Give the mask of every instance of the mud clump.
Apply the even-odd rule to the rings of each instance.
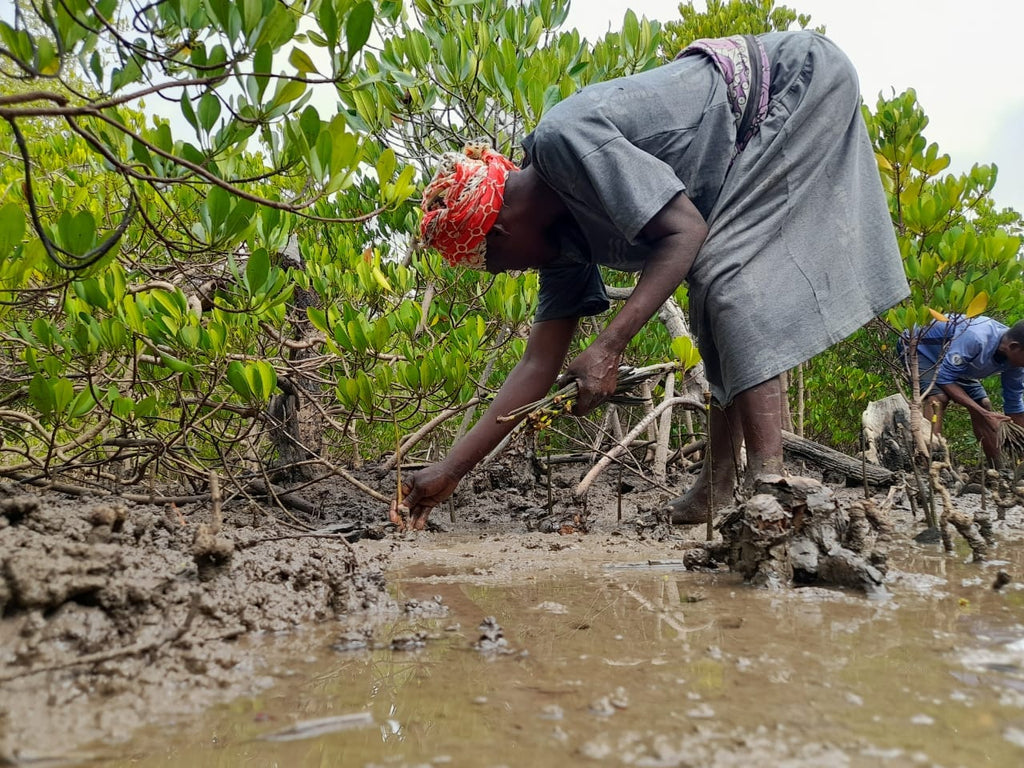
[[[220,568],[228,563],[235,551],[234,544],[231,540],[218,534],[212,526],[202,523],[197,526],[191,552],[197,568],[197,574],[200,580],[206,582],[214,578]]]
[[[884,594],[885,545],[893,529],[885,513],[868,499],[841,505],[829,488],[810,478],[770,476],[761,480],[755,494],[725,515],[718,527],[723,539],[716,552],[709,553],[712,559],[720,559],[755,586],[779,587],[795,584],[813,584],[851,588],[873,595]]]
[[[244,635],[292,630],[306,624],[364,611],[397,611],[385,590],[381,559],[361,564],[345,542],[318,538],[292,538],[272,520],[255,529],[252,511],[225,506],[222,531],[195,519],[210,518],[203,505],[181,510],[108,499],[88,501],[56,495],[25,496],[0,487],[0,701],[10,702],[1,746],[39,746],[41,722],[59,743],[71,746],[85,738],[128,731],[155,710],[187,710],[197,702],[209,700],[209,689],[234,690],[237,696],[254,686],[256,662],[233,643]],[[127,722],[98,727],[84,702],[100,694],[112,711],[135,712]]]
[[[479,626],[480,636],[473,644],[473,648],[484,655],[509,655],[515,652],[504,635],[504,631],[494,617],[486,617]]]
[[[127,510],[123,505],[117,504],[111,505],[96,505],[89,513],[88,518],[91,524],[97,528],[105,528],[114,533],[120,532],[127,517]]]
[[[8,524],[15,525],[38,510],[39,502],[35,497],[23,495],[18,495],[6,498],[0,498],[0,527],[4,527]]]

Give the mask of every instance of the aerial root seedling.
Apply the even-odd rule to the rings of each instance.
[[[579,393],[578,381],[572,380],[551,395],[515,409],[497,420],[504,422],[516,420],[523,416],[538,413],[537,419],[545,426],[549,416],[564,412],[571,412],[571,405]],[[640,383],[649,379],[680,368],[680,364],[672,362],[637,368],[621,365],[618,372],[616,389],[609,401],[614,402],[616,398],[624,395]]]
[[[1016,464],[1024,460],[1024,428],[1013,421],[1005,421],[1000,424],[998,442],[1000,452]]]

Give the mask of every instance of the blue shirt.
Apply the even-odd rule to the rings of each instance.
[[[957,384],[965,380],[979,380],[997,373],[1001,374],[1004,409],[1005,414],[1024,413],[1024,368],[1014,367],[998,351],[999,344],[1008,327],[990,318],[982,316],[967,318],[961,315],[949,315],[949,322],[935,322],[925,330],[918,345],[919,369],[923,372],[937,367],[935,378],[936,385]]]

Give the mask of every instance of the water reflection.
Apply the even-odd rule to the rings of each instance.
[[[965,566],[954,559],[910,549],[892,559],[891,599],[875,602],[847,593],[812,588],[774,593],[749,589],[729,574],[696,574],[663,567],[610,568],[597,574],[503,584],[467,576],[409,573],[397,582],[396,598],[428,601],[439,595],[449,613],[443,616],[413,616],[373,628],[369,648],[341,653],[328,648],[344,630],[326,626],[295,655],[294,673],[263,695],[220,708],[191,723],[139,736],[131,746],[132,760],[110,760],[103,765],[286,766],[562,766],[590,760],[610,765],[681,766],[785,765],[789,766],[1024,765],[1024,595],[1015,583],[996,593],[991,587],[995,566]],[[312,734],[298,741],[267,741],[267,736],[302,721],[369,713],[370,726]],[[481,620],[489,615],[503,628],[511,654],[483,654],[474,649]],[[1020,574],[1019,555],[1001,567]],[[395,640],[419,634],[421,648]]]

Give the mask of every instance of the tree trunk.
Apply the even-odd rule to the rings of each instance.
[[[914,458],[913,442],[910,430],[911,411],[906,398],[901,394],[895,394],[880,400],[869,403],[862,415],[862,433],[864,437],[866,457],[872,463],[894,471],[911,471]]]
[[[293,482],[312,480],[318,475],[314,462],[323,452],[324,415],[312,404],[312,398],[320,393],[321,385],[309,377],[296,373],[278,379],[282,394],[271,397],[267,410],[271,421],[270,439],[276,451],[277,457],[271,468],[276,479]],[[295,341],[306,341],[318,333],[307,318],[306,308],[318,304],[316,292],[296,288],[288,308]],[[305,269],[296,238],[293,234],[284,250],[279,255],[282,265],[297,269]],[[289,358],[294,363],[314,355],[314,346],[292,349]]]

